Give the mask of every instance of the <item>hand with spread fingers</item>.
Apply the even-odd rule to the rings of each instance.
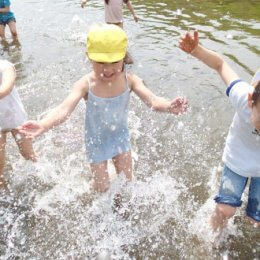
[[[195,49],[196,49],[199,44],[199,36],[198,31],[193,31],[195,32],[187,32],[181,36],[179,42],[179,46],[184,52],[192,54]]]
[[[186,112],[188,108],[188,102],[186,98],[180,97],[178,97],[171,101],[171,102],[169,110],[170,113],[178,115],[182,114]]]

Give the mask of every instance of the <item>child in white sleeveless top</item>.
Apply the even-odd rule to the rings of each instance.
[[[130,1],[131,0],[104,0],[105,16],[105,22],[109,24],[114,24],[121,27],[123,30],[123,4],[126,4],[129,10],[133,16],[136,23],[139,19],[135,13],[134,9]],[[131,64],[134,62],[127,51],[124,61],[127,64]],[[81,6],[83,9],[88,0],[81,0]]]
[[[13,64],[5,60],[0,60],[0,188],[6,185],[3,176],[4,172],[5,154],[5,149],[7,133],[11,132],[19,148],[20,152],[25,159],[35,160],[35,155],[32,146],[32,141],[23,137],[18,134],[17,127],[23,123],[26,119],[26,114],[23,107],[22,103],[16,90],[14,86],[15,82],[16,73]]]

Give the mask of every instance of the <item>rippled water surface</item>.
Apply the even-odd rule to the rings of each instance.
[[[219,1],[181,0],[165,0],[157,1],[131,0],[140,21],[136,24],[126,9],[124,26],[129,38],[129,49],[136,63],[128,68],[143,78],[147,86],[157,94],[171,98],[182,95],[189,99],[190,109],[186,115],[177,117],[152,112],[133,95],[131,102],[129,122],[132,136],[135,181],[127,186],[123,177],[114,180],[109,191],[101,196],[94,195],[91,190],[91,174],[85,158],[83,132],[84,115],[85,111],[84,102],[80,103],[70,119],[65,123],[34,141],[34,146],[39,158],[37,163],[26,162],[20,157],[12,139],[8,139],[6,174],[10,189],[9,193],[0,192],[0,259],[216,259],[260,259],[260,232],[246,223],[244,216],[247,191],[243,199],[243,205],[229,224],[225,233],[216,238],[209,230],[208,218],[214,207],[213,197],[217,191],[222,164],[221,157],[225,139],[234,112],[225,95],[225,87],[216,73],[178,49],[179,34],[190,29],[199,29],[202,44],[222,54],[242,78],[249,81],[255,71],[260,65],[260,0],[223,0]],[[26,109],[31,119],[39,118],[60,102],[69,92],[74,82],[91,69],[85,55],[85,39],[88,28],[94,22],[103,22],[103,1],[90,1],[85,9],[81,9],[79,1],[71,0],[56,1],[14,0],[11,7],[16,16],[21,46],[13,44],[7,31],[10,43],[1,45],[3,57],[15,63],[17,70],[17,86]],[[115,214],[111,207],[114,194],[121,192],[124,198],[122,212]],[[114,171],[110,165],[111,179]]]

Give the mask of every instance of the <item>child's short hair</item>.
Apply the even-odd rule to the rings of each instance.
[[[252,98],[253,104],[258,104],[256,103],[260,102],[260,81],[259,81],[255,83],[255,87],[254,91],[252,95]]]

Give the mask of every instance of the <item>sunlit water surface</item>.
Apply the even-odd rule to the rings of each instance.
[[[218,237],[209,231],[208,219],[214,207],[213,197],[217,190],[222,167],[221,157],[225,139],[234,112],[225,95],[225,86],[215,72],[178,49],[179,34],[189,29],[199,29],[202,44],[222,54],[244,80],[249,80],[259,65],[260,41],[260,0],[225,1],[173,0],[131,0],[141,21],[136,25],[129,13],[125,11],[125,27],[130,43],[129,49],[136,63],[128,68],[144,79],[147,86],[157,94],[170,98],[183,95],[189,99],[190,106],[188,114],[179,117],[152,112],[133,95],[130,106],[129,124],[132,136],[135,181],[127,185],[122,176],[113,181],[110,190],[101,196],[93,194],[91,186],[91,174],[85,157],[83,131],[85,104],[81,102],[69,120],[62,125],[35,140],[34,146],[39,158],[37,163],[25,162],[19,155],[13,139],[8,139],[6,174],[9,183],[10,193],[0,192],[0,259],[216,259],[260,259],[260,232],[246,223],[244,216],[246,196],[242,197],[245,204],[237,211],[236,217],[230,220],[226,232]],[[79,1],[69,0],[58,1],[12,0],[12,9],[15,13],[21,46],[12,43],[8,30],[9,43],[1,46],[2,57],[15,63],[17,70],[17,87],[30,118],[37,119],[61,102],[69,92],[74,82],[91,69],[85,55],[85,43],[86,33],[92,22],[103,22],[103,1],[90,1],[86,9],[81,9]],[[123,206],[120,213],[112,212],[113,196],[119,192],[123,195]],[[114,179],[114,168],[110,165],[111,178]]]

